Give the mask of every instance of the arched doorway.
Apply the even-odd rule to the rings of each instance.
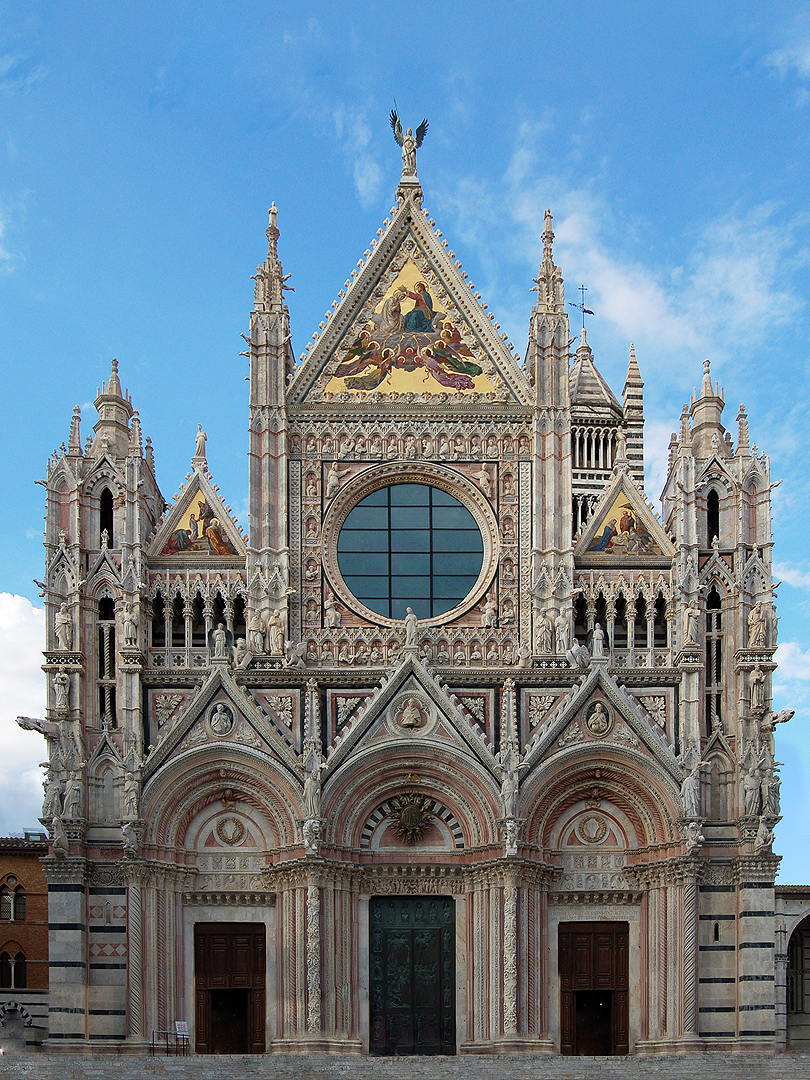
[[[787,983],[787,1034],[788,1044],[791,1050],[810,1051],[810,914],[800,922],[791,935],[788,948]]]

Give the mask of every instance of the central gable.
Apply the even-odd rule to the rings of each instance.
[[[530,389],[499,329],[446,247],[412,197],[404,199],[359,273],[347,285],[347,290],[291,383],[287,400],[292,404],[348,403],[354,398],[369,403],[464,400],[466,406],[472,402],[526,405],[531,401]]]

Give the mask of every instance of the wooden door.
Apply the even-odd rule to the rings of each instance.
[[[391,897],[373,898],[370,903],[370,938],[371,1053],[379,1055],[455,1054],[455,904],[452,898]]]
[[[581,1054],[603,1054],[620,1055],[629,1053],[628,998],[628,953],[629,923],[560,923],[558,930],[558,956],[561,992],[561,1053],[570,1055]]]
[[[265,978],[266,956],[265,928],[262,924],[201,923],[195,925],[195,1049],[197,1053],[265,1053]]]

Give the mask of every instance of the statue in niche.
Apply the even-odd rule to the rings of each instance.
[[[557,654],[561,655],[565,655],[569,649],[570,637],[570,619],[566,611],[560,611],[555,619],[556,647]]]
[[[604,634],[602,630],[601,625],[597,622],[594,627],[592,641],[592,655],[594,659],[604,659]]]
[[[122,628],[123,646],[126,648],[137,648],[138,642],[138,614],[131,603],[125,603],[123,607],[122,620]]]
[[[214,647],[214,659],[226,659],[227,655],[227,634],[223,623],[219,623],[217,627],[213,632],[212,636]]]
[[[680,793],[682,810],[684,817],[692,819],[700,818],[700,764],[698,763],[687,773],[682,782]]]
[[[52,681],[54,692],[54,705],[56,713],[67,713],[69,709],[69,676],[63,671],[57,671],[53,676]]]
[[[537,612],[537,643],[538,651],[542,654],[549,654],[553,653],[552,644],[553,627],[552,618],[548,613],[542,612]]]
[[[700,606],[696,600],[690,600],[685,603],[683,609],[683,613],[684,645],[693,645],[697,644],[698,627],[700,615]]]
[[[137,777],[132,773],[128,773],[124,786],[124,814],[126,817],[137,818],[140,787]]]
[[[750,682],[750,708],[752,713],[757,713],[762,712],[765,708],[765,675],[758,663],[749,676]]]
[[[761,782],[758,769],[753,764],[743,778],[743,788],[744,812],[746,816],[756,816],[760,813],[761,803]]]
[[[767,634],[767,615],[763,603],[758,601],[754,606],[748,616],[748,648],[760,648],[766,646]]]
[[[321,805],[321,773],[326,767],[326,763],[323,759],[321,752],[316,740],[307,740],[306,755],[303,768],[305,777],[303,791],[304,816],[308,819],[320,819]]]
[[[50,820],[57,815],[61,815],[62,809],[62,786],[61,782],[57,780],[49,770],[48,774],[48,778],[45,785],[42,812],[42,819]]]
[[[251,651],[255,654],[263,654],[265,646],[265,632],[264,621],[260,612],[256,611],[250,616],[247,627]]]
[[[62,651],[71,651],[73,646],[73,621],[69,606],[67,602],[62,602],[55,616],[55,632],[57,648]]]
[[[273,655],[282,655],[284,651],[284,628],[280,612],[277,610],[272,610],[267,617],[267,631],[269,652]]]

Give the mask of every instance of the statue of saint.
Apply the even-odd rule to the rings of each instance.
[[[389,118],[395,140],[402,149],[402,176],[416,176],[416,152],[423,142],[429,126],[428,120],[424,118],[417,128],[415,135],[410,127],[403,133],[400,120],[395,107],[391,112]]]
[[[196,441],[195,450],[195,457],[201,458],[205,459],[206,453],[205,449],[206,445],[207,437],[206,433],[202,430],[202,425],[198,423],[198,430],[195,437]]]
[[[407,607],[406,612],[406,616],[404,621],[405,631],[405,647],[416,647],[417,643],[418,625],[418,619],[411,607]]]
[[[69,606],[67,602],[62,602],[55,616],[55,634],[58,649],[64,651],[71,651],[73,644],[73,624],[72,617]]]

